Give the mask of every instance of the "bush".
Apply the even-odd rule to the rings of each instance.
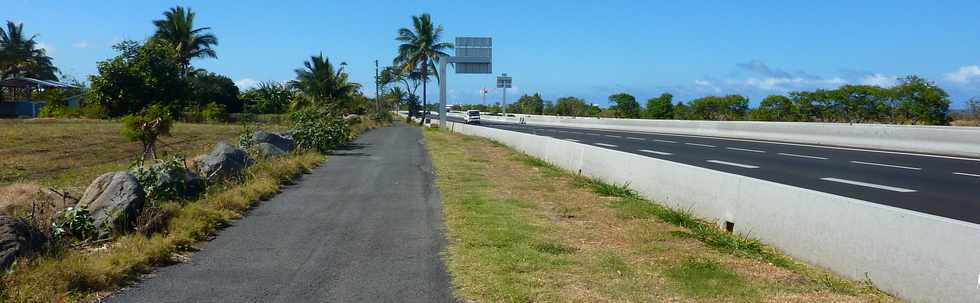
[[[180,155],[176,155],[172,159],[164,161],[160,161],[156,164],[148,167],[141,165],[134,165],[131,171],[145,191],[148,201],[155,202],[177,200],[187,197],[199,191],[193,189],[195,185],[191,184],[187,184],[187,180],[185,177],[188,173],[184,157]]]
[[[173,122],[169,110],[157,104],[148,107],[139,114],[133,114],[125,116],[122,120],[124,126],[123,133],[130,141],[139,141],[143,146],[143,150],[139,160],[142,161],[148,153],[156,159],[155,144],[159,136],[165,136],[169,135],[170,128]]]
[[[324,153],[349,140],[351,133],[348,123],[336,115],[318,107],[311,107],[292,113],[292,118],[294,138],[298,147]]]
[[[93,219],[87,209],[79,207],[69,207],[60,213],[53,224],[54,234],[56,237],[69,236],[82,240],[92,239],[96,234],[96,230]]]
[[[224,122],[228,120],[228,114],[225,105],[214,102],[207,104],[202,110],[201,114],[204,120],[208,122],[217,123]]]

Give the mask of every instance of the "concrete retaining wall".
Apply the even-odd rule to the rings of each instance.
[[[459,133],[489,138],[568,170],[613,183],[627,183],[645,197],[673,208],[688,210],[700,217],[717,221],[719,225],[726,221],[735,222],[735,232],[755,238],[805,262],[826,268],[853,280],[870,279],[879,288],[898,297],[917,302],[980,302],[980,225],[972,224],[772,182],[546,137],[451,122],[449,129]]]
[[[484,120],[517,122],[521,119],[531,124],[586,128],[610,129],[724,137],[852,147],[973,157],[980,157],[980,127],[918,126],[900,125],[790,122],[718,121],[656,120],[544,116],[534,115],[519,115],[515,117],[483,116]]]

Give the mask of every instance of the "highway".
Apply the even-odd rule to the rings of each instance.
[[[980,224],[980,159],[888,151],[766,141],[630,131],[575,128],[491,122],[484,120],[481,126],[545,136],[725,172],[843,196],[973,223]],[[449,121],[462,123],[462,118],[450,117]]]

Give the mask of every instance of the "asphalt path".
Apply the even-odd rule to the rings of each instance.
[[[326,163],[271,200],[263,202],[247,216],[221,232],[188,262],[160,269],[151,277],[133,287],[109,298],[111,302],[452,302],[449,277],[439,256],[446,242],[442,234],[441,200],[435,187],[430,160],[423,146],[419,128],[397,126],[369,131],[351,145],[330,156]]]
[[[483,121],[482,126],[550,137],[751,177],[949,218],[980,224],[980,159],[876,150],[767,141],[644,132],[560,127]],[[449,121],[462,122],[460,118],[450,117]]]

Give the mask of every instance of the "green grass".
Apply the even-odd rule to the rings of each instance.
[[[733,270],[711,259],[705,258],[690,258],[682,263],[667,270],[665,276],[672,280],[677,288],[686,295],[698,298],[728,298],[728,300],[745,301],[757,299],[759,293]]]

